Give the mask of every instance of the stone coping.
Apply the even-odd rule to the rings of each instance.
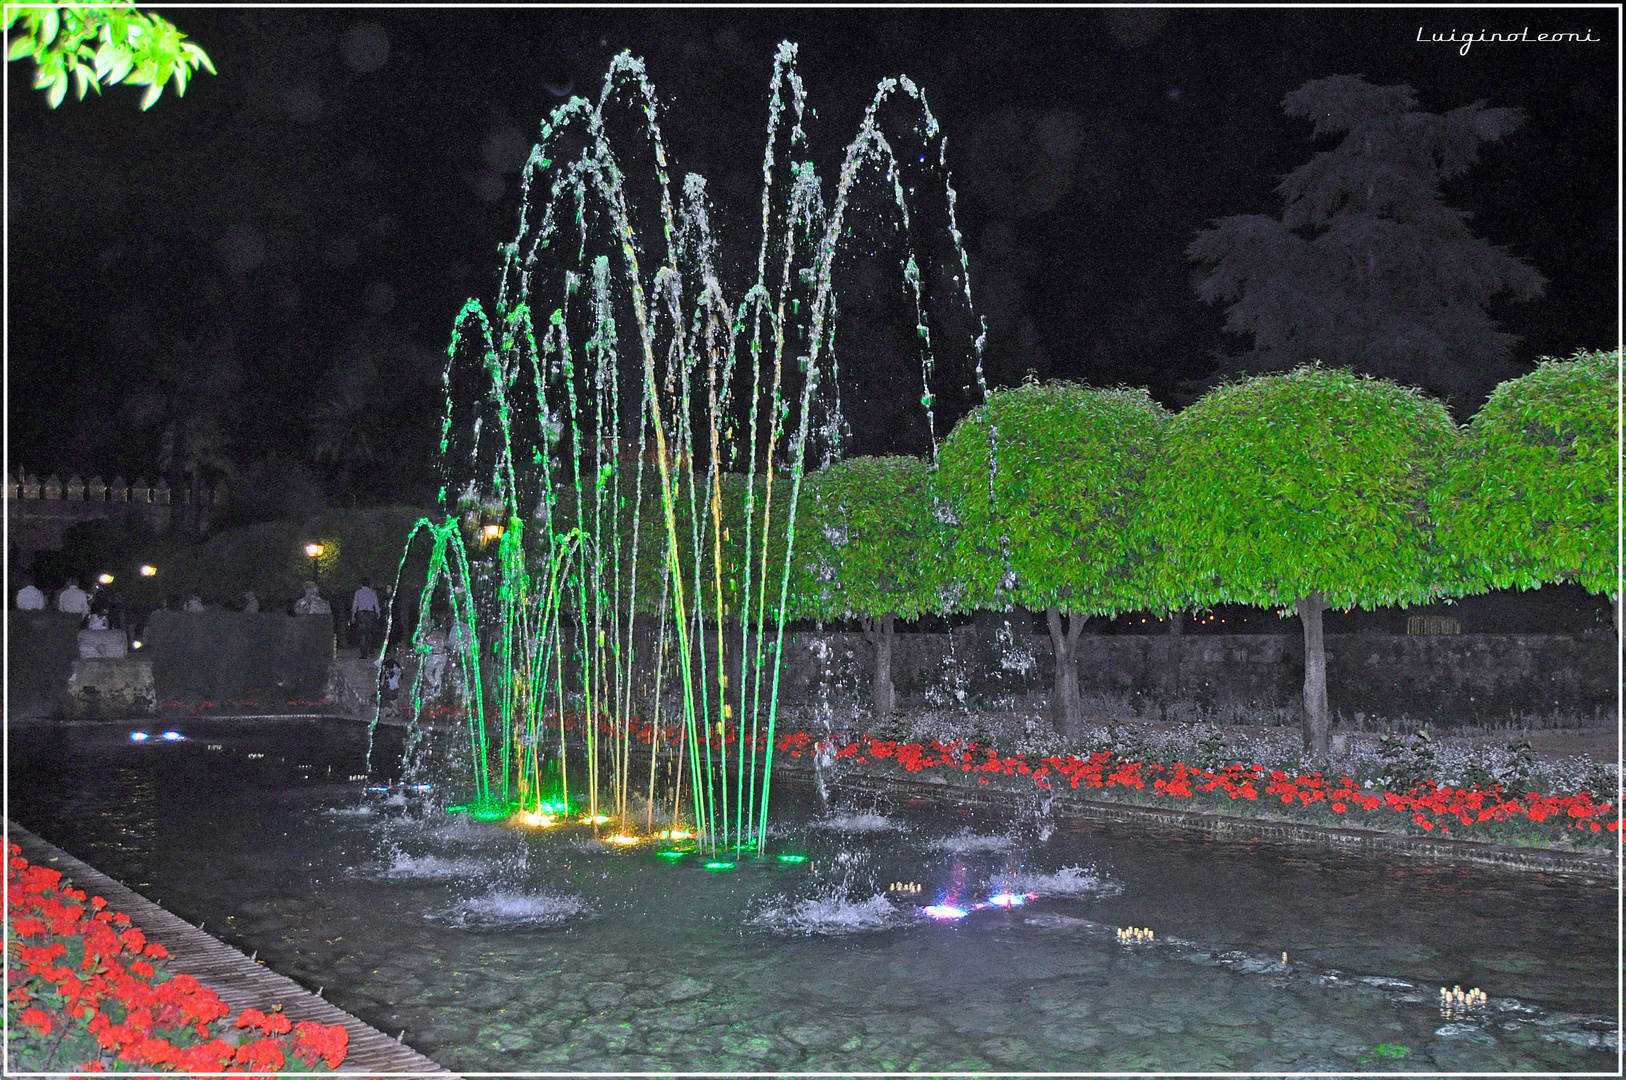
[[[1598,885],[1614,885],[1621,880],[1619,856],[1446,838],[1416,837],[1382,831],[1290,822],[1094,800],[1057,792],[1049,808],[1055,818],[1133,824],[1200,833],[1233,842],[1258,841],[1319,847],[1328,850],[1404,855],[1446,862],[1475,864],[1506,870],[1548,873]],[[848,773],[837,782],[844,789],[1010,811],[1031,795],[1003,788],[969,789],[948,783]],[[774,765],[774,778],[807,783],[816,783],[813,769]]]
[[[337,1072],[399,1077],[433,1077],[439,1080],[459,1080],[456,1076],[433,1061],[342,1010],[284,976],[195,927],[8,819],[5,824],[9,842],[19,845],[30,863],[60,870],[75,887],[107,899],[110,909],[127,913],[133,924],[169,950],[168,969],[173,973],[188,973],[221,997],[234,1015],[248,1007],[266,1010],[279,1005],[291,1021],[312,1020],[345,1027],[350,1037],[348,1055]]]

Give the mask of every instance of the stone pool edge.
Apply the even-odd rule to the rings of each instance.
[[[374,1076],[415,1077],[461,1080],[442,1066],[223,942],[188,923],[110,877],[7,819],[5,824],[9,842],[17,844],[30,862],[62,871],[75,887],[107,899],[111,909],[125,912],[148,937],[163,944],[169,951],[168,970],[192,975],[226,1002],[234,1015],[246,1008],[268,1009],[279,1004],[291,1021],[311,1020],[344,1027],[350,1035],[349,1053],[337,1073],[364,1073]]]
[[[1156,826],[1206,834],[1225,841],[1260,841],[1318,847],[1336,851],[1363,851],[1405,855],[1445,862],[1466,863],[1513,871],[1551,873],[1591,884],[1614,885],[1620,880],[1618,860],[1605,855],[1462,840],[1412,837],[1387,832],[1229,816],[1200,811],[1138,806],[1076,797],[1057,793],[1050,805],[1050,813],[1058,818]],[[840,777],[837,789],[860,789],[867,793],[982,806],[1009,811],[1034,797],[1028,793],[994,788],[974,790],[943,782],[918,781],[902,777],[879,777],[853,773]],[[774,765],[774,778],[811,784],[817,781],[812,770]]]

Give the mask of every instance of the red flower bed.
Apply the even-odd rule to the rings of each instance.
[[[1127,760],[1105,750],[1085,757],[1055,754],[1030,763],[1022,752],[1004,757],[995,749],[965,740],[900,743],[869,735],[853,736],[839,732],[822,739],[802,730],[776,735],[774,749],[795,759],[807,755],[857,766],[898,767],[910,774],[936,768],[963,773],[985,786],[995,777],[1031,777],[1035,785],[1049,790],[1061,783],[1073,790],[1121,788],[1154,798],[1188,800],[1203,796],[1258,803],[1262,796],[1276,796],[1281,807],[1312,808],[1353,818],[1364,813],[1385,816],[1374,824],[1400,824],[1387,815],[1406,815],[1417,830],[1449,836],[1451,827],[1512,823],[1552,830],[1623,834],[1620,808],[1586,791],[1566,796],[1544,796],[1537,792],[1513,793],[1496,784],[1455,789],[1424,780],[1407,792],[1369,791],[1348,775],[1329,782],[1321,773],[1293,776],[1258,765],[1231,764],[1215,772],[1178,762],[1168,765]],[[739,724],[728,722],[715,725],[707,734],[712,750],[738,752]],[[634,716],[625,721],[627,733],[646,746],[655,740],[655,726]],[[590,726],[587,715],[567,712],[562,725],[567,733],[584,734]],[[662,745],[675,745],[685,737],[681,725],[663,725],[658,735]],[[613,738],[620,734],[614,724],[601,718],[596,725],[600,737]],[[549,714],[544,729],[559,731],[558,714]],[[754,750],[759,735],[746,731],[744,745]]]
[[[125,913],[109,911],[106,900],[63,884],[60,871],[28,864],[17,845],[10,846],[6,911],[9,930],[8,957],[11,976],[7,1006],[12,1034],[11,1053],[18,1066],[27,1071],[228,1073],[333,1070],[345,1059],[349,1038],[346,1029],[305,1020],[296,1024],[280,1013],[245,1009],[232,1028],[226,1021],[229,1009],[219,996],[189,975],[168,973],[164,945],[148,941]]]
[[[911,773],[938,767],[975,775],[982,785],[992,776],[1031,776],[1038,787],[1052,788],[1054,777],[1073,790],[1120,788],[1178,800],[1216,794],[1252,802],[1275,795],[1283,806],[1319,807],[1338,815],[1373,813],[1409,815],[1411,824],[1424,831],[1450,835],[1450,825],[1471,826],[1488,823],[1515,822],[1593,833],[1623,833],[1619,808],[1588,791],[1566,796],[1544,796],[1537,792],[1511,793],[1498,784],[1454,789],[1425,780],[1406,792],[1370,792],[1348,775],[1331,782],[1320,773],[1294,776],[1255,765],[1231,764],[1217,771],[1126,760],[1104,750],[1082,758],[1071,754],[1044,757],[1031,764],[1021,752],[1004,758],[994,749],[959,739],[953,742],[899,743],[865,735],[855,739],[841,734],[819,741],[803,731],[776,738],[774,747],[796,758],[809,751],[855,764],[892,763]]]

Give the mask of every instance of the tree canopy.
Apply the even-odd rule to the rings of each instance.
[[[1168,414],[1142,389],[1100,389],[1058,381],[997,391],[953,429],[939,452],[939,485],[958,523],[949,578],[966,586],[960,608],[987,606],[1003,609],[1015,604],[1038,610],[1055,606],[1068,613],[1112,615],[1148,605],[1142,557],[1150,545],[1141,511],[1145,484],[1168,424]]]
[[[1500,384],[1468,426],[1462,450],[1453,458],[1432,500],[1440,540],[1448,557],[1481,591],[1573,581],[1598,595],[1618,593],[1617,459],[1620,406],[1618,398],[1618,353],[1601,351],[1579,352],[1568,360],[1544,359],[1531,374]]]
[[[1421,603],[1439,595],[1440,556],[1430,528],[1427,499],[1430,479],[1461,437],[1442,404],[1415,390],[1315,364],[1284,375],[1260,376],[1219,387],[1174,417],[1164,461],[1152,485],[1152,514],[1160,552],[1159,587],[1196,605],[1238,603],[1281,608],[1313,592],[1335,608]]]
[[[1285,199],[1281,220],[1258,214],[1228,216],[1200,233],[1187,249],[1188,258],[1214,267],[1197,288],[1204,302],[1228,301],[1226,331],[1253,335],[1254,349],[1224,362],[1237,371],[1279,371],[1317,360],[1423,388],[1466,409],[1498,381],[1515,373],[1509,357],[1516,338],[1500,331],[1484,309],[1491,298],[1504,293],[1526,302],[1542,294],[1546,280],[1504,248],[1474,237],[1465,225],[1469,214],[1444,205],[1438,188],[1476,164],[1479,143],[1500,141],[1524,122],[1519,109],[1485,108],[1482,101],[1437,114],[1415,111],[1417,100],[1410,86],[1372,86],[1356,76],[1340,75],[1309,81],[1283,99],[1286,114],[1313,120],[1312,137],[1343,134],[1341,141],[1286,176],[1277,189]]]
[[[25,7],[7,6],[5,28],[10,35],[20,21],[22,29],[9,39],[8,61],[30,56],[36,64],[35,87],[45,91],[49,106],[54,109],[63,101],[71,79],[81,101],[88,91],[122,83],[147,86],[139,107],[144,111],[156,103],[166,82],[173,81],[177,96],[183,96],[191,73],[200,68],[216,73],[209,56],[169,22],[158,16],[141,12],[129,3],[85,5],[68,1]]]
[[[798,525],[797,547],[807,544],[809,567],[814,567],[810,613],[823,618],[854,618],[890,616],[909,619],[941,610],[942,559],[938,540],[942,525],[932,513],[933,472],[929,464],[910,456],[846,458],[819,473],[812,489],[807,523]]]

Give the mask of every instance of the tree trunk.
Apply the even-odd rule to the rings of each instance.
[[[1328,712],[1326,686],[1326,662],[1321,619],[1326,606],[1321,593],[1313,592],[1297,601],[1295,607],[1302,621],[1305,644],[1305,659],[1303,737],[1305,750],[1316,757],[1325,758],[1330,754],[1330,722]]]
[[[872,707],[876,718],[890,715],[895,707],[895,696],[891,672],[894,631],[894,616],[887,615],[877,618],[865,618],[862,623],[864,636],[876,649],[872,694]]]
[[[1182,692],[1181,675],[1181,667],[1183,656],[1183,611],[1169,612],[1170,632],[1172,640],[1170,649],[1172,656],[1172,692],[1173,704],[1177,709]]]
[[[1087,616],[1076,613],[1069,615],[1065,634],[1059,607],[1051,605],[1046,612],[1056,663],[1054,682],[1052,716],[1057,733],[1067,734],[1075,730],[1078,722],[1078,699],[1077,644]]]

